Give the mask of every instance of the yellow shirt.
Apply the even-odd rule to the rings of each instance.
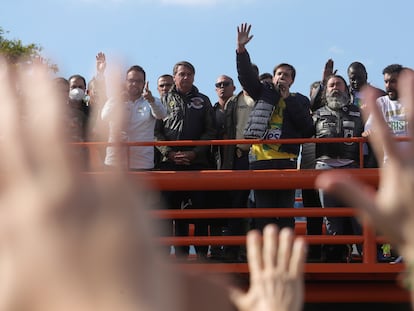
[[[297,154],[288,153],[279,151],[280,145],[276,143],[274,144],[256,144],[252,145],[251,150],[256,161],[257,160],[285,159],[297,158]],[[286,103],[282,97],[274,110],[271,117],[270,122],[270,127],[267,132],[265,139],[267,140],[272,139],[277,140],[281,137],[282,133],[283,115],[284,110],[286,107]]]

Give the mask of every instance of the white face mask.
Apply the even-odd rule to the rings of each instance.
[[[71,90],[70,90],[69,94],[69,98],[72,100],[81,101],[85,96],[85,91],[83,89],[79,88],[75,88]]]

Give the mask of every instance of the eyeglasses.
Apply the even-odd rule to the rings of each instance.
[[[127,79],[126,81],[130,84],[135,84],[133,83],[140,84],[145,83],[145,81],[140,79]]]
[[[222,81],[224,82],[219,82],[215,84],[215,87],[218,88],[222,88],[230,86],[231,83],[228,81]]]
[[[164,83],[166,84],[161,84],[157,87],[163,88],[166,87],[170,87],[173,85],[170,83]]]

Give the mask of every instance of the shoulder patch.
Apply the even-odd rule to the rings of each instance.
[[[350,116],[361,117],[361,113],[358,111],[349,111],[349,114]]]

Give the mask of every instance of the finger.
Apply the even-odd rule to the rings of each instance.
[[[17,95],[14,89],[15,82],[5,59],[0,56],[0,94],[1,98],[0,113],[0,151],[2,155],[2,161],[0,161],[0,172],[12,172],[12,174],[7,174],[2,178],[7,178],[7,182],[21,181],[28,172],[28,166],[25,149],[23,143],[21,129],[22,121],[19,116],[21,116],[18,110],[19,103],[18,105]]]
[[[109,84],[113,90],[113,95],[110,100],[114,101],[114,105],[115,109],[111,113],[111,121],[112,129],[111,129],[114,134],[112,138],[114,152],[121,155],[126,156],[125,151],[125,146],[122,145],[125,140],[125,130],[126,112],[123,105],[125,92],[124,94],[122,83],[121,83],[123,74],[122,71],[122,66],[119,61],[113,66],[111,73],[108,77]],[[101,135],[105,135],[104,128],[100,128]],[[118,168],[120,169],[121,162],[117,164]],[[122,162],[123,159],[118,159]],[[120,172],[120,170],[115,171]]]
[[[277,258],[277,270],[282,271],[287,271],[289,267],[289,263],[291,255],[291,251],[293,240],[293,233],[292,229],[288,228],[284,228],[280,231],[279,238],[279,244]]]
[[[388,157],[392,158],[399,157],[396,147],[395,141],[391,134],[390,130],[379,107],[377,103],[378,93],[373,87],[368,87],[363,90],[363,97],[367,108],[362,113],[369,113],[371,120],[372,124],[371,128],[372,132],[369,138],[375,154],[378,159],[382,159],[383,152],[386,151]]]
[[[273,269],[275,265],[276,267],[277,262],[278,236],[278,229],[276,225],[274,225],[270,224],[265,227],[263,231],[263,260],[264,268],[267,269]]]
[[[148,92],[149,88],[149,81],[146,81],[144,88],[144,91],[147,92]]]
[[[257,276],[259,276],[263,268],[262,249],[262,240],[259,231],[255,230],[252,230],[247,233],[246,241],[247,253],[248,264],[250,273],[250,277],[251,281],[257,280]]]
[[[41,181],[47,183],[43,186],[52,188],[60,186],[65,187],[70,179],[75,169],[80,164],[71,160],[71,153],[72,151],[68,145],[68,139],[64,133],[65,119],[65,114],[69,112],[64,109],[66,103],[62,103],[52,85],[52,81],[46,69],[39,66],[34,66],[33,71],[31,75],[24,75],[22,80],[26,88],[25,97],[26,104],[24,107],[28,116],[27,120],[28,128],[25,134],[27,141],[30,159],[32,164],[32,168],[36,173]]]
[[[380,213],[375,204],[376,189],[355,179],[350,174],[333,170],[332,171],[328,171],[321,174],[316,178],[315,185],[316,188],[320,188],[329,193],[335,196],[349,206],[357,208],[370,222],[373,226],[380,225],[383,220],[383,216],[380,215]]]
[[[305,240],[299,237],[294,240],[294,241],[291,258],[289,264],[289,274],[292,278],[296,278],[303,277],[306,254],[306,248],[307,248]]]

